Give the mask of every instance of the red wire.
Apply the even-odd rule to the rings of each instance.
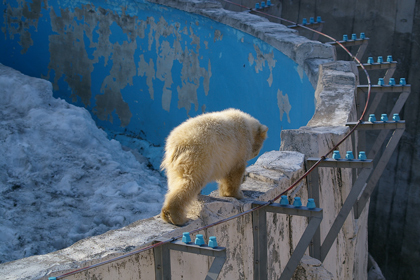
[[[368,83],[368,94],[366,104],[360,118],[355,126],[329,151],[323,156],[293,184],[273,199],[263,204],[248,210],[199,228],[198,228],[189,232],[191,233],[195,233],[215,226],[224,223],[253,212],[271,204],[296,186],[312,172],[324,159],[341,145],[357,128],[362,122],[367,110],[371,94],[371,82],[370,77],[366,69],[360,61],[354,56],[351,53],[345,46],[332,37],[321,32],[300,24],[257,10],[226,0],[220,0],[225,2],[270,17],[278,19],[282,21],[290,23],[323,36],[333,41],[346,51],[353,60],[362,68],[366,75]],[[182,234],[168,239],[130,252],[120,256],[97,264],[72,271],[56,277],[58,279],[97,267],[103,265],[146,251],[182,238]]]

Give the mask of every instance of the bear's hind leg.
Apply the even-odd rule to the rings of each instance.
[[[222,179],[217,181],[219,184],[218,189],[219,187],[219,195],[223,197],[234,197],[238,199],[242,199],[244,197],[242,191],[240,190],[240,186],[243,180],[243,176],[245,172],[245,165],[240,165],[230,171],[226,176],[226,177]]]
[[[186,216],[186,211],[188,207],[193,200],[201,189],[201,186],[198,186],[189,180],[187,179],[179,179],[174,182],[170,182],[171,187],[165,197],[165,201],[162,208],[161,213],[162,219],[169,223],[179,226],[185,224],[188,220]]]

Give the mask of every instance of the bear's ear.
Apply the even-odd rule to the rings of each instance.
[[[264,125],[260,125],[258,130],[259,134],[262,138],[266,138],[267,136],[268,127]]]

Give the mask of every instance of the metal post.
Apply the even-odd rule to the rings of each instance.
[[[171,278],[170,254],[170,252],[169,247],[165,243],[164,245],[153,248],[154,253],[155,269],[155,279],[158,280],[170,280]]]
[[[286,266],[279,279],[280,280],[287,280],[291,279],[295,270],[303,256],[317,229],[319,229],[319,226],[322,220],[322,216],[320,217],[310,217],[309,223],[302,236],[293,253]]]
[[[401,137],[405,129],[398,129],[394,131],[394,132],[388,143],[386,148],[378,163],[368,181],[367,185],[360,198],[355,205],[355,218],[359,218],[376,185],[386,166],[395,149],[398,144]]]
[[[267,240],[266,217],[266,210],[267,209],[263,208],[253,212],[252,215],[253,223],[252,221],[253,228],[254,258],[254,280],[262,280],[267,279]]]

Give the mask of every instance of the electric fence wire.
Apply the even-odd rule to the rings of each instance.
[[[354,56],[344,45],[332,37],[321,32],[308,27],[302,24],[299,24],[289,20],[279,17],[239,4],[226,0],[219,0],[234,5],[259,14],[289,23],[318,34],[331,40],[340,46],[363,70],[367,78],[368,88],[368,92],[365,107],[357,123],[335,146],[324,155],[309,169],[289,187],[271,200],[270,200],[263,204],[232,216],[190,231],[191,234],[198,232],[235,219],[263,208],[272,204],[282,196],[294,188],[304,179],[324,160],[346,140],[347,140],[362,122],[368,107],[371,94],[371,82],[370,77],[366,69],[359,59]],[[182,234],[169,239],[144,247],[132,251],[115,258],[69,272],[56,277],[56,279],[61,279],[68,276],[95,268],[109,263],[117,261],[148,250],[155,248],[182,238]]]

